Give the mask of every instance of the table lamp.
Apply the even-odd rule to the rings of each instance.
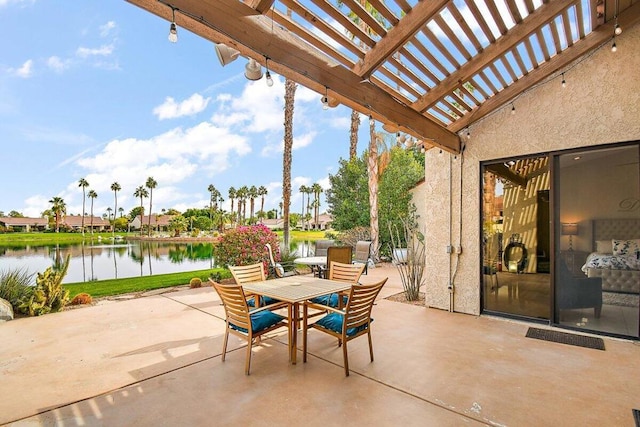
[[[576,223],[562,223],[561,226],[561,234],[564,235],[568,235],[569,237],[569,251],[573,251],[572,244],[572,236],[577,235],[578,235],[578,224]]]

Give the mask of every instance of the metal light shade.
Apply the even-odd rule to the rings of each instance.
[[[254,59],[250,58],[245,68],[245,77],[249,80],[257,81],[261,79],[263,75],[262,68]]]
[[[218,58],[223,67],[230,63],[234,61],[241,54],[238,50],[231,48],[221,43],[214,45],[216,52]]]

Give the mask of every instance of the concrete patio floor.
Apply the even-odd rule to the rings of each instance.
[[[373,313],[374,363],[369,361],[366,337],[349,343],[350,377],[344,377],[342,351],[330,337],[312,330],[309,335],[309,362],[290,365],[287,359],[286,330],[253,349],[251,376],[244,376],[245,352],[241,340],[230,337],[231,350],[223,364],[220,359],[224,327],[224,313],[213,288],[188,289],[120,302],[110,302],[35,318],[24,318],[0,324],[0,425],[120,426],[197,425],[390,425],[449,426],[470,425],[529,426],[635,426],[631,408],[640,408],[640,344],[623,340],[605,339],[606,352],[525,338],[528,326],[541,326],[489,317],[458,314],[383,299],[402,290],[399,276],[394,266],[373,268],[361,281],[366,283],[389,277]]]

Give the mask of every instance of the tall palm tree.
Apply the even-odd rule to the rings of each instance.
[[[119,209],[118,207],[118,211],[120,214],[120,218],[124,217],[123,216],[124,210],[124,208],[120,207]]]
[[[307,204],[305,217],[307,221],[307,229],[311,229],[311,217],[312,217],[310,213],[311,205],[311,197],[310,197],[313,192],[312,187],[310,186],[306,188],[307,200]]]
[[[111,184],[110,188],[114,193],[114,216],[116,211],[117,213],[117,192],[121,190],[121,185],[117,182],[115,182]],[[114,223],[112,227],[112,236],[115,236],[115,220]]]
[[[293,121],[295,92],[298,86],[294,81],[287,78],[285,82],[285,97],[284,120],[284,137],[283,160],[283,187],[282,191],[283,201],[283,239],[284,247],[289,248],[289,236],[290,232],[289,217],[291,193],[291,177],[292,157],[293,135]],[[290,9],[286,12],[290,13]]]
[[[319,214],[320,200],[319,202],[320,195],[323,191],[322,187],[317,183],[314,183],[311,188],[314,194],[314,200],[313,204],[314,210],[314,219],[315,227],[317,230],[318,226],[319,218]]]
[[[230,200],[231,204],[230,212],[233,213],[234,211],[234,202],[237,195],[237,191],[233,186],[229,188],[228,192],[228,196]]]
[[[107,207],[106,212],[107,210],[107,217],[110,222],[112,217],[112,215],[111,217],[112,209],[111,207]]]
[[[350,161],[355,159],[357,157],[357,153],[358,133],[360,122],[360,114],[356,110],[352,110],[351,115],[350,138],[350,144],[349,157]]]
[[[59,226],[62,215],[66,213],[66,204],[61,197],[54,197],[48,202],[52,204],[52,208],[51,209],[55,216],[56,232],[57,234],[59,231]]]
[[[250,201],[250,223],[253,224],[254,210],[255,204],[255,200],[258,196],[257,187],[253,185],[249,188],[248,193],[248,197]]]
[[[143,186],[139,186],[135,191],[134,193],[134,197],[139,198],[140,198],[140,234],[142,237],[143,227],[143,215],[144,211],[143,200],[144,198],[149,196],[147,189]]]
[[[94,199],[98,197],[98,195],[94,190],[90,190],[87,195],[87,197],[91,199],[90,218],[90,223],[91,233],[93,236],[94,230],[93,226],[94,210]]]
[[[307,188],[304,184],[299,187],[299,191],[301,195],[302,202],[301,217],[303,229],[305,228],[304,225],[304,210],[305,206],[304,199],[305,193],[306,195]]]
[[[213,210],[214,198],[216,198],[216,194],[217,190],[213,184],[208,185],[208,190],[210,194],[210,199],[209,210],[211,226],[211,232],[213,229]]]
[[[370,134],[370,140],[368,158],[368,179],[369,191],[370,213],[370,235],[372,243],[371,248],[371,253],[372,259],[377,260],[379,259],[378,251],[379,243],[378,205],[378,139],[375,130],[375,121],[371,116],[369,120]]]
[[[86,192],[85,190],[89,185],[85,178],[81,178],[78,182],[78,186],[82,188],[83,193],[82,212],[81,226],[82,228],[82,234],[84,237],[85,229],[84,231],[85,210],[85,206]]]
[[[260,210],[262,214],[261,217],[261,223],[264,216],[264,205],[265,197],[268,193],[267,187],[263,186],[259,186],[257,192],[258,196],[262,197],[261,198],[261,206]]]
[[[242,186],[236,191],[237,207],[237,221],[238,225],[242,225],[242,212],[243,202],[246,196],[246,186]]]
[[[150,205],[148,217],[148,236],[150,236],[151,232],[151,224],[152,204],[152,197],[153,189],[157,187],[157,182],[152,178],[154,177],[148,177],[145,185],[149,190]]]

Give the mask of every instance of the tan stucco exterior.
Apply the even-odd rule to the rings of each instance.
[[[450,310],[449,284],[454,284],[453,311],[475,314],[480,313],[480,161],[573,148],[640,139],[640,32],[640,25],[626,30],[617,39],[618,52],[611,52],[609,42],[585,59],[564,69],[567,86],[562,88],[560,75],[529,90],[513,101],[516,111],[513,115],[511,103],[470,127],[471,138],[466,140],[466,130],[459,132],[467,144],[463,159],[432,148],[426,154],[426,182],[422,187],[425,206],[419,208],[426,213],[422,217],[427,233],[426,302],[428,306]],[[447,254],[447,245],[462,245],[461,255]]]

